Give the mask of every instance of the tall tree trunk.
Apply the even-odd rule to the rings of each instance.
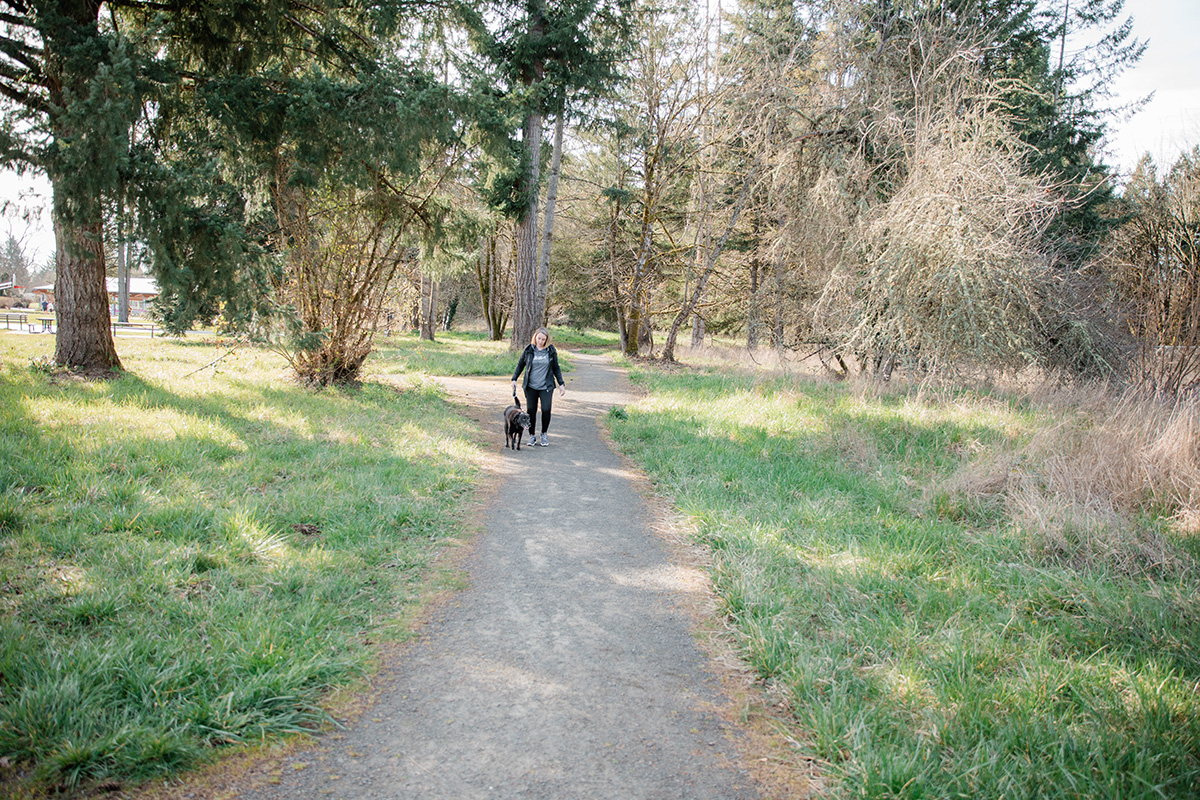
[[[620,340],[620,348],[622,352],[626,351],[628,344],[628,335],[626,309],[620,282],[617,272],[616,255],[616,242],[617,226],[621,211],[620,199],[614,202],[611,215],[607,229],[607,240],[606,244],[609,272],[608,276],[613,308],[615,313]]]
[[[615,312],[617,321],[621,352],[627,352],[628,348],[629,337],[627,316],[624,304],[617,302],[615,305]],[[614,274],[612,278],[613,289],[614,293],[619,291],[618,283]]]
[[[75,177],[50,169],[50,179],[54,188],[56,263],[55,303],[57,319],[55,360],[58,365],[91,371],[121,369],[111,332],[103,248],[103,218],[98,190],[82,187]],[[60,17],[46,32],[46,73],[50,88],[50,107],[66,110],[69,96],[85,97],[89,95],[92,75],[99,64],[86,57],[66,58],[57,47],[80,47],[79,37],[93,37],[97,32],[101,3],[96,0],[63,0],[53,5]],[[52,118],[50,124],[53,139],[57,144],[84,146],[88,134],[97,132],[71,128],[65,120]],[[71,21],[60,27],[60,21]],[[64,215],[62,209],[72,210]]]
[[[648,271],[653,243],[650,214],[648,209],[643,215],[642,233],[628,305],[627,330],[624,353],[628,356],[635,357],[639,355],[643,335],[642,330],[645,313],[644,290],[645,277]]]
[[[494,234],[485,237],[481,240],[478,257],[476,261],[476,272],[479,288],[482,312],[488,329],[489,340],[498,341],[503,337],[506,321],[500,307],[499,265],[497,259],[496,248],[498,236]]]
[[[55,303],[57,322],[55,361],[58,365],[88,370],[121,369],[121,364],[116,352],[111,331],[102,239],[102,224],[98,221],[85,225],[69,225],[56,218],[54,225],[56,245],[56,262]]]
[[[543,231],[538,271],[537,296],[537,304],[542,310],[542,324],[546,322],[548,287],[548,275],[553,233],[555,209],[561,162],[564,111],[560,110],[556,119],[551,162],[548,180],[546,205],[544,216]]]
[[[429,273],[422,272],[421,277],[420,318],[420,339],[428,341],[435,341],[437,294],[437,282]]]
[[[118,210],[117,225],[117,239],[116,248],[118,263],[118,320],[123,323],[128,323],[129,319],[130,303],[130,284],[129,245],[126,240],[125,229],[126,224],[124,202],[124,194],[122,191],[120,206]]]
[[[525,346],[542,320],[544,310],[537,305],[537,289],[539,214],[538,215],[539,156],[541,144],[541,113],[531,113],[527,118],[524,131],[526,152],[529,162],[526,167],[524,185],[528,192],[528,206],[524,216],[517,226],[517,248],[512,340],[511,345],[514,350]]]
[[[714,270],[718,259],[732,232],[745,203],[751,186],[758,173],[757,163],[746,176],[726,229],[708,257],[705,267],[699,278],[696,286],[672,322],[661,356],[663,361],[674,361],[674,350],[679,330],[682,324],[690,315],[701,297]]]
[[[540,180],[540,156],[542,136],[542,114],[540,108],[534,107],[527,112],[523,128],[524,164],[521,186],[526,196],[526,211],[517,228],[517,255],[511,348],[515,350],[522,348],[530,341],[533,333],[541,324],[545,309],[538,305],[539,194]],[[547,23],[543,11],[543,0],[531,0],[530,41],[536,43],[544,37]],[[544,79],[544,65],[539,63],[529,67],[521,77],[526,87],[534,87]]]
[[[758,347],[761,322],[760,294],[760,278],[762,267],[758,244],[761,236],[759,215],[751,212],[752,228],[751,241],[754,247],[750,260],[750,289],[749,306],[747,316],[747,349],[752,350]]]
[[[121,323],[129,323],[130,303],[130,283],[129,244],[122,243],[117,246],[118,264],[118,318]]]
[[[782,360],[784,349],[784,331],[785,303],[783,281],[783,266],[781,258],[777,258],[772,273],[774,288],[774,316],[773,345]]]
[[[643,198],[638,252],[635,262],[633,281],[629,295],[629,309],[624,354],[636,358],[643,341],[642,326],[648,323],[646,319],[647,306],[644,301],[645,285],[653,256],[654,241],[653,236],[653,227],[657,220],[655,207],[658,153],[648,152],[644,157],[642,194]]]
[[[499,341],[503,339],[508,322],[508,312],[506,304],[510,287],[506,276],[510,274],[511,260],[503,264],[497,252],[499,237],[498,232],[494,232],[484,239],[479,263],[482,269],[480,276],[481,297],[488,328],[490,341]]]

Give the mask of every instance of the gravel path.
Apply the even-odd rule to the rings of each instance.
[[[596,799],[611,800],[707,798],[737,800],[760,797],[750,777],[736,766],[735,732],[718,712],[724,700],[690,629],[689,596],[695,584],[649,527],[650,514],[621,461],[600,438],[597,420],[611,405],[631,401],[625,375],[597,356],[573,355],[565,397],[555,396],[549,446],[503,451],[500,414],[510,395],[507,378],[446,379],[447,393],[483,422],[498,458],[499,485],[483,516],[481,534],[463,565],[469,586],[438,608],[419,635],[379,677],[375,701],[348,730],[321,737],[312,748],[283,756],[270,778],[236,790],[236,796],[264,800],[282,798],[386,798],[464,800],[469,798]]]

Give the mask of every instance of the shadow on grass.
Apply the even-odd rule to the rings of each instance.
[[[53,387],[34,375],[4,385],[0,469],[4,501],[0,521],[0,751],[34,787],[80,787],[102,780],[140,780],[171,772],[204,759],[222,744],[312,729],[329,721],[319,702],[327,691],[365,674],[372,658],[368,638],[405,635],[399,613],[420,594],[420,583],[440,542],[457,533],[458,499],[469,490],[475,468],[465,426],[430,389],[397,394],[391,387],[367,385],[357,391],[311,393],[264,385],[239,377],[214,383],[215,392],[185,397],[131,373],[107,385]]]
[[[955,468],[966,444],[999,441],[1006,433],[991,422],[911,419],[899,414],[895,401],[849,403],[838,388],[792,386],[686,374],[648,379],[653,400],[608,417],[616,443],[649,472],[715,553],[714,580],[725,610],[739,631],[746,659],[785,694],[814,754],[828,763],[846,795],[870,797],[1010,796],[1018,786],[1031,797],[1194,796],[1200,784],[1200,700],[1193,689],[1200,676],[1200,605],[1196,577],[1123,576],[1044,563],[1029,552],[1023,535],[999,515],[984,525],[965,525],[933,515],[920,485]]]

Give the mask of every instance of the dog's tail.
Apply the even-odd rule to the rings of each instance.
[[[514,392],[512,396],[515,406],[519,409],[521,409],[521,405],[518,398],[516,393]]]

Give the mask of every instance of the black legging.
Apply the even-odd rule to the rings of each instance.
[[[532,434],[538,408],[539,398],[541,403],[541,433],[547,433],[550,422],[552,407],[553,389],[536,390],[526,387],[525,394],[527,405],[526,410],[530,418],[530,433]]]

